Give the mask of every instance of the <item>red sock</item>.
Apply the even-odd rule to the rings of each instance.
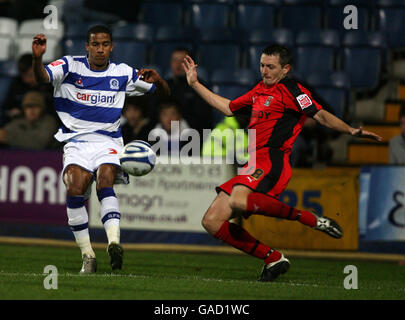
[[[264,260],[266,264],[280,259],[281,255],[279,252],[265,245],[253,237],[245,230],[241,227],[235,224],[228,221],[225,221],[217,232],[214,236],[219,239],[228,244],[248,254],[252,255],[256,257]]]
[[[309,211],[299,210],[295,208],[291,207],[276,199],[261,193],[254,192],[249,194],[247,202],[247,214],[259,214],[292,220],[297,220],[305,225],[312,227],[316,226],[317,219],[315,215]]]

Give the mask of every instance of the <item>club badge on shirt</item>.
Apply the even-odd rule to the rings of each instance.
[[[264,106],[268,107],[269,106],[271,102],[274,97],[273,96],[269,96],[266,101],[265,100]]]
[[[304,109],[312,105],[312,102],[308,95],[304,94],[301,94],[296,98],[301,108]]]

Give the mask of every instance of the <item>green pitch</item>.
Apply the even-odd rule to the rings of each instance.
[[[107,253],[103,250],[96,250],[98,262],[98,271],[96,275],[82,276],[78,274],[81,266],[80,250],[76,248],[68,248],[35,246],[0,245],[0,299],[97,299],[182,300],[226,300],[318,299],[405,299],[405,266],[400,266],[396,263],[343,260],[307,259],[290,257],[291,266],[289,272],[281,276],[274,283],[261,283],[256,281],[260,273],[262,265],[261,261],[246,255],[160,252],[126,251],[124,257],[124,269],[118,274],[111,274]],[[343,271],[346,265],[353,265],[357,267],[358,275],[358,289],[345,290],[343,285],[346,275]],[[44,289],[44,268],[48,265],[55,265],[58,271],[58,289]]]

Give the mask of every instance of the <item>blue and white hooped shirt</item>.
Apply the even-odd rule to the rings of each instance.
[[[101,71],[91,70],[86,56],[65,56],[45,66],[54,88],[54,103],[57,113],[63,124],[54,137],[59,141],[66,141],[78,135],[89,133],[96,133],[121,140],[120,118],[126,95],[133,96],[138,96],[155,91],[155,85],[144,81],[138,78],[137,70],[123,63],[117,64],[110,62],[107,68]]]

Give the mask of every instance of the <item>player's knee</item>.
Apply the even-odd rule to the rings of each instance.
[[[215,232],[218,226],[219,222],[219,220],[216,214],[211,210],[209,210],[204,216],[201,222],[202,225],[204,229],[208,232],[212,234],[215,234]]]
[[[76,185],[67,185],[66,188],[66,192],[67,196],[80,196],[84,194],[84,190],[83,190],[82,186]]]
[[[106,188],[110,188],[113,187],[114,179],[113,179],[109,177],[104,177],[102,176],[97,178],[96,186],[96,190],[99,191],[102,189]]]
[[[237,195],[231,194],[230,198],[229,199],[229,205],[232,209],[234,211],[238,212],[242,212],[246,210],[246,199]]]

